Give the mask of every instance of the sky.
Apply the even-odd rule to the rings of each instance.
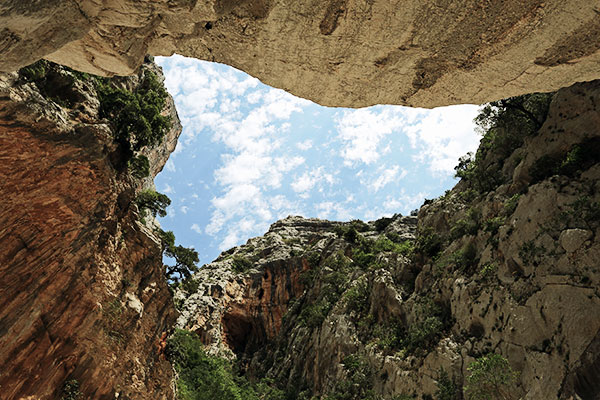
[[[178,243],[198,250],[201,265],[215,259],[220,252],[244,243],[251,237],[263,235],[273,222],[291,215],[346,221],[354,219],[373,220],[398,213],[406,215],[421,205],[425,199],[439,196],[455,184],[454,167],[465,153],[476,150],[480,139],[473,122],[479,107],[471,105],[443,107],[430,110],[397,106],[376,106],[359,109],[333,108],[324,107],[263,84],[259,80],[231,67],[175,55],[171,57],[157,57],[156,62],[163,68],[167,90],[174,98],[183,129],[176,149],[155,181],[157,190],[168,195],[172,201],[167,217],[159,219],[163,229],[174,231]]]

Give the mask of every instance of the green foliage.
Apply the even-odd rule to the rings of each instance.
[[[488,263],[483,266],[482,267],[479,272],[480,276],[485,279],[492,276],[496,273],[497,269],[497,264],[495,263]]]
[[[203,346],[196,334],[178,329],[168,341],[166,351],[167,356],[174,366],[178,374],[177,387],[177,399],[183,400],[284,400],[282,391],[270,385],[270,381],[261,382],[257,385],[253,385],[244,378],[236,376],[230,363],[226,360],[208,354],[203,350]]]
[[[491,191],[508,179],[502,176],[501,172],[504,161],[518,148],[522,145],[525,137],[536,134],[546,117],[553,94],[535,93],[492,102],[482,108],[475,120],[483,136],[476,154],[469,153],[465,156],[460,158],[457,167],[455,167],[456,177],[460,178],[467,182],[470,187],[480,193],[485,193]]]
[[[569,209],[568,211],[564,213],[563,217],[566,218],[568,223],[577,226],[584,226],[590,228],[592,228],[600,224],[600,201],[593,201],[589,196],[581,196],[574,202],[568,205]]]
[[[348,290],[345,294],[346,303],[347,311],[352,311],[356,312],[359,316],[363,315],[368,311],[370,292],[370,288],[366,279],[361,279],[357,284]]]
[[[374,324],[370,321],[367,322],[372,330],[370,334],[375,341],[378,348],[386,354],[391,354],[396,350],[400,350],[403,346],[404,340],[406,333],[401,322],[397,320],[393,319],[381,324]]]
[[[427,227],[422,230],[418,232],[415,244],[415,252],[420,253],[431,258],[435,258],[439,253],[441,251],[443,242],[441,237],[430,227]]]
[[[465,388],[465,392],[467,400],[505,400],[512,399],[511,393],[512,385],[515,383],[518,373],[514,372],[510,366],[507,359],[498,354],[489,354],[478,359],[467,367],[470,373],[467,379],[467,385]]]
[[[171,231],[165,231],[161,229],[156,232],[161,240],[164,255],[175,260],[175,265],[165,265],[166,270],[165,273],[167,278],[176,284],[182,279],[186,281],[190,280],[193,273],[197,271],[198,268],[196,264],[199,260],[198,253],[192,248],[186,248],[180,245],[175,245],[175,234]],[[190,282],[188,285],[192,285]]]
[[[538,259],[544,252],[544,248],[536,245],[533,240],[525,242],[520,246],[519,251],[519,256],[523,262],[527,265],[537,265]]]
[[[139,155],[132,158],[128,161],[128,165],[131,172],[134,177],[141,179],[149,176],[150,170],[149,165],[149,161],[147,157],[143,155]]]
[[[304,325],[314,329],[320,327],[333,307],[346,289],[350,278],[350,264],[348,259],[342,254],[337,254],[327,258],[322,264],[318,270],[314,270],[309,274],[310,278],[304,280],[309,280],[312,282],[317,282],[317,295],[315,299],[304,306],[299,316],[299,322]]]
[[[145,209],[149,210],[154,217],[158,216],[163,217],[167,215],[166,208],[172,203],[168,196],[150,189],[146,189],[148,190],[141,191],[136,198],[136,202],[140,210]]]
[[[426,318],[426,319],[410,326],[403,344],[407,351],[411,353],[415,352],[418,349],[428,349],[436,343],[440,336],[444,328],[444,324],[438,316],[432,316]]]
[[[347,375],[346,379],[337,382],[334,390],[325,397],[325,400],[379,400],[380,396],[376,395],[373,389],[374,370],[369,364],[365,357],[357,354],[353,354],[345,357],[342,362]]]
[[[19,70],[19,74],[20,78],[28,82],[35,82],[44,79],[46,75],[49,66],[48,61],[42,59],[28,66],[24,67]]]
[[[461,399],[460,392],[458,387],[455,382],[451,379],[446,371],[442,368],[440,368],[437,383],[438,388],[435,394],[436,396],[436,400],[457,400]]]
[[[499,217],[494,217],[489,219],[484,222],[484,230],[494,235],[498,233],[499,229],[505,222],[505,218],[501,216],[497,216]]]
[[[164,136],[171,126],[171,117],[160,115],[165,105],[168,94],[156,75],[150,71],[146,71],[141,83],[133,92],[116,86],[106,81],[98,81],[97,88],[100,101],[100,117],[109,119],[114,125],[116,139],[123,147],[124,153],[131,157],[134,151],[138,151],[145,146],[154,146],[161,143]]]
[[[505,216],[509,216],[513,214],[516,209],[518,205],[519,200],[521,196],[521,194],[515,194],[504,203],[504,207],[503,212]]]
[[[181,287],[186,293],[190,294],[197,293],[200,282],[190,277],[191,278],[185,279],[181,282]]]
[[[81,398],[82,394],[79,388],[79,383],[76,379],[72,379],[65,382],[62,388],[61,393],[61,400],[77,400]]]
[[[583,171],[594,165],[600,161],[600,138],[593,138],[572,146],[567,152],[549,155],[545,155],[541,157],[533,163],[529,171],[533,183],[539,182],[553,175],[564,175],[570,177],[574,177],[578,172]]]
[[[393,222],[394,218],[383,217],[375,221],[375,227],[378,232],[382,232],[383,231]]]
[[[241,273],[245,272],[253,267],[254,265],[252,261],[245,257],[237,255],[233,257],[233,267],[236,272]]]
[[[451,239],[455,240],[467,234],[470,235],[476,235],[480,227],[480,223],[481,215],[480,211],[476,209],[470,208],[467,212],[466,217],[459,220],[455,222],[450,231],[450,235]]]
[[[198,253],[192,248],[188,248],[179,245],[165,248],[164,254],[168,257],[175,259],[175,265],[166,265],[166,274],[168,278],[177,283],[181,279],[189,279],[194,272],[198,269],[196,264],[199,260]]]

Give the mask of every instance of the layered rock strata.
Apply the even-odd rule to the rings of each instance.
[[[600,22],[598,5],[591,1],[529,0],[516,2],[468,0],[441,1],[355,0],[302,1],[248,0],[240,1],[220,0],[100,1],[96,0],[54,1],[12,0],[0,4],[0,70],[11,71],[43,57],[85,71],[101,75],[130,74],[140,65],[145,54],[162,55],[180,54],[231,65],[259,78],[264,82],[324,105],[357,107],[385,103],[427,107],[463,103],[480,103],[525,93],[555,90],[577,82],[600,78],[597,66],[600,59]]]
[[[92,78],[78,75],[57,66],[47,69],[45,79],[49,84],[44,90],[15,73],[0,75],[0,192],[3,202],[0,212],[0,372],[0,396],[2,400],[23,399],[61,399],[67,382],[87,399],[141,398],[172,399],[171,367],[158,353],[157,343],[162,333],[170,329],[176,316],[164,277],[161,247],[153,233],[138,221],[139,215],[134,201],[136,192],[149,183],[134,178],[125,171],[116,169],[120,155],[109,120],[98,118],[99,101]],[[181,129],[171,99],[164,113],[170,114],[174,124],[163,142],[163,150],[144,150],[150,161],[153,174],[159,172],[173,148]],[[158,67],[146,63],[138,75],[120,80],[120,85],[133,89],[148,69],[160,74]]]
[[[600,202],[600,110],[600,81],[564,88],[554,95],[544,125],[507,156],[499,156],[505,149],[490,151],[482,162],[488,174],[498,174],[498,183],[478,192],[465,179],[442,197],[426,203],[415,217],[400,217],[368,223],[336,223],[291,217],[274,224],[267,234],[227,253],[197,273],[198,291],[178,294],[183,312],[177,325],[199,333],[211,352],[237,359],[250,378],[266,377],[299,398],[334,396],[372,396],[432,399],[443,384],[461,398],[473,360],[491,353],[501,354],[518,374],[509,392],[517,399],[594,399],[600,396],[599,376],[600,286],[599,256]],[[410,242],[416,243],[411,255]]]

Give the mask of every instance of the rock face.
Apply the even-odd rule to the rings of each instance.
[[[479,103],[537,91],[551,91],[579,82],[600,78],[597,66],[600,59],[600,25],[597,4],[588,0],[526,0],[517,2],[468,0],[399,1],[395,0],[307,0],[288,2],[269,0],[188,0],[100,1],[96,0],[58,1],[9,0],[0,5],[0,70],[11,71],[43,57],[80,70],[102,75],[131,74],[142,61],[145,54],[168,55],[175,53],[228,64],[245,71],[267,83],[324,105],[356,107],[384,103],[426,107],[462,103]]]
[[[198,284],[176,294],[182,312],[177,326],[198,332],[211,352],[235,359],[250,378],[268,378],[298,398],[393,398],[397,396],[430,400],[444,386],[447,394],[461,398],[473,360],[490,353],[501,354],[519,374],[509,392],[516,399],[595,399],[599,397],[600,323],[600,268],[597,261],[600,256],[600,132],[600,81],[560,89],[554,96],[543,125],[506,156],[504,146],[493,148],[482,161],[488,176],[498,176],[494,185],[478,191],[467,177],[444,196],[424,204],[417,217],[395,217],[365,224],[360,222],[338,223],[290,217],[274,224],[264,237],[252,239],[245,245],[225,253],[194,276]]]
[[[160,245],[150,230],[140,223],[134,197],[145,183],[114,167],[120,155],[109,122],[98,117],[99,101],[92,81],[59,67],[51,67],[46,73],[47,86],[42,89],[14,73],[0,75],[0,193],[4,201],[0,211],[0,322],[0,396],[3,400],[20,399],[60,399],[66,382],[76,383],[85,399],[143,398],[170,399],[174,396],[171,388],[172,368],[158,353],[157,343],[162,333],[169,330],[176,318],[171,296],[165,282]],[[180,133],[176,112],[171,101],[165,112],[170,113],[175,123],[166,136],[162,151],[146,151],[154,174],[162,168]],[[119,80],[121,84],[133,88],[138,84],[139,76]],[[145,63],[140,76],[150,70],[160,73],[158,67]]]

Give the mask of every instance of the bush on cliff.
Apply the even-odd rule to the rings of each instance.
[[[146,71],[140,84],[132,91],[115,86],[107,80],[98,80],[97,89],[100,101],[100,117],[109,119],[114,127],[116,140],[122,147],[127,159],[132,157],[134,151],[138,151],[145,146],[154,146],[161,143],[164,136],[171,126],[171,120],[169,116],[160,115],[165,106],[168,95],[165,88],[154,73],[150,71]]]
[[[503,177],[501,173],[504,162],[513,152],[523,144],[525,137],[535,135],[542,125],[546,118],[553,93],[536,93],[527,95],[518,96],[492,102],[484,106],[474,120],[483,136],[476,154],[469,153],[459,159],[459,163],[455,168],[455,176],[468,183],[469,187],[480,193],[487,193],[506,181],[507,177]]]
[[[165,231],[160,228],[157,232],[161,240],[164,255],[175,260],[175,265],[165,265],[167,279],[176,284],[182,279],[185,281],[191,280],[192,274],[198,270],[197,264],[199,260],[198,253],[192,248],[187,248],[180,245],[175,245],[175,234],[171,231]]]
[[[158,216],[163,217],[167,215],[166,208],[172,203],[168,196],[150,189],[148,189],[139,193],[136,200],[139,209],[141,210],[145,209],[150,211],[150,212],[154,217]]]

